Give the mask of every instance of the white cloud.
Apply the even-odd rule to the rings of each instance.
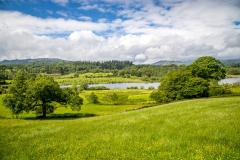
[[[78,9],[87,10],[97,9],[98,7],[98,5],[96,4],[92,5],[86,5],[79,7],[78,8]]]
[[[101,12],[106,12],[106,9],[102,7],[97,4],[93,4],[95,5],[84,5],[77,8],[81,10],[86,10],[86,11],[90,10],[94,10],[95,9]]]
[[[91,17],[85,16],[80,16],[79,19],[82,20],[87,21],[91,21],[92,20]]]
[[[30,58],[49,57],[56,57],[71,60],[89,60],[93,61],[112,60],[130,60],[136,63],[152,63],[161,60],[181,60],[185,61],[191,59],[195,59],[200,56],[209,55],[221,58],[231,57],[232,58],[238,58],[238,55],[240,47],[229,48],[225,47],[220,50],[215,48],[214,46],[203,43],[195,42],[191,40],[185,40],[180,36],[166,36],[161,37],[153,35],[137,35],[115,36],[107,38],[99,36],[88,30],[76,31],[72,32],[67,39],[59,38],[54,39],[46,36],[37,36],[23,30],[10,31],[0,31],[0,59]]]
[[[65,6],[68,2],[68,0],[51,0],[52,2],[62,6]]]
[[[66,19],[57,18],[59,19],[50,18],[44,19],[31,16],[20,13],[21,12],[0,11],[0,23],[4,23],[8,26],[10,31],[13,31],[18,29],[22,29],[26,30],[31,33],[36,34],[53,34],[60,33],[58,34],[72,32],[76,30],[84,30],[86,29],[98,32],[99,31],[103,31],[107,29],[108,25],[103,23],[85,22],[75,20],[71,19]]]
[[[105,40],[103,37],[98,36],[91,31],[84,30],[82,31],[74,31],[74,32],[70,34],[69,38],[68,38],[70,41],[75,43],[76,42],[82,44],[88,45],[89,46],[93,46],[98,45]]]
[[[97,21],[100,23],[104,23],[108,22],[108,19],[104,18],[102,18]]]
[[[72,60],[110,60],[114,59],[119,60],[130,60],[139,63],[152,63],[161,60],[180,60],[185,61],[191,59],[195,59],[200,56],[209,55],[219,58],[239,58],[240,48],[240,26],[233,23],[235,21],[240,21],[240,6],[234,0],[217,2],[212,0],[186,0],[177,2],[172,0],[166,0],[160,1],[165,5],[161,6],[154,5],[152,1],[124,1],[104,0],[104,2],[117,3],[125,5],[121,11],[117,11],[117,18],[113,20],[102,18],[93,23],[91,17],[84,16],[80,16],[81,21],[71,19],[51,18],[44,19],[20,13],[21,12],[0,11],[0,22],[1,26],[0,35],[0,60],[4,59],[50,57],[55,57]],[[102,6],[98,4],[94,5],[87,3],[83,3],[82,10],[100,9]],[[49,34],[69,34],[69,38],[53,38],[46,36]],[[170,4],[170,8],[165,7]],[[140,7],[135,10],[135,6]]]
[[[49,10],[47,10],[45,11],[49,14],[53,14],[53,11]]]
[[[62,11],[57,11],[56,13],[64,17],[68,17],[68,14],[66,12]]]
[[[226,46],[232,48],[236,47],[240,47],[240,34],[236,34],[238,35],[230,35],[227,37],[225,39]]]
[[[118,12],[118,15],[128,18],[126,22],[124,21],[122,25],[124,26],[123,30],[128,33],[158,33],[160,32],[164,34],[175,34],[187,36],[194,38],[196,34],[201,36],[207,34],[215,33],[219,33],[231,29],[240,30],[240,26],[236,26],[233,24],[233,20],[240,20],[239,16],[240,12],[239,7],[231,4],[225,1],[219,1],[217,4],[216,1],[197,0],[193,1],[187,0],[180,3],[174,4],[170,9],[159,6],[152,4],[150,0],[143,8],[139,9],[126,9]]]
[[[137,54],[135,57],[135,60],[137,61],[141,61],[139,62],[144,61],[147,59],[147,55],[146,57],[143,53],[139,53],[141,54]]]

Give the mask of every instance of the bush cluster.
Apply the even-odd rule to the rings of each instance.
[[[163,103],[170,102],[176,100],[189,99],[216,96],[227,94],[231,92],[228,85],[222,85],[218,84],[218,81],[226,76],[226,70],[224,65],[218,60],[209,56],[201,57],[197,59],[197,60],[187,67],[182,67],[175,71],[169,73],[163,78],[160,86],[157,91],[153,91],[149,97],[159,103]]]
[[[127,87],[127,89],[138,89],[138,87],[136,86],[129,86],[131,87]]]
[[[111,89],[104,86],[91,86],[93,87],[89,87],[88,90],[109,90]]]

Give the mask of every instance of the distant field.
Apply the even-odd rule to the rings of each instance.
[[[126,104],[145,104],[152,103],[150,99],[149,98],[150,94],[154,91],[150,90],[147,90],[133,89],[117,89],[113,90],[89,90],[85,91],[79,95],[82,95],[86,97],[87,98],[93,91],[99,98],[100,103],[104,104],[108,104],[111,103],[107,101],[107,95],[115,93],[123,95],[128,96],[128,101],[126,101]],[[89,103],[87,102],[89,101],[85,100],[86,103]]]
[[[79,77],[74,77],[74,74],[70,74],[61,76],[59,75],[53,76],[55,80],[56,81],[60,84],[63,85],[67,85],[75,83],[77,84],[81,84],[82,82],[86,82],[90,84],[108,83],[121,83],[138,82],[145,82],[138,77],[136,77],[132,76],[128,78],[119,77],[115,77],[111,74],[113,73],[86,73],[84,74],[80,74]]]
[[[90,159],[135,159],[139,160],[144,159],[213,159],[232,160],[240,158],[240,97],[229,97],[225,98],[212,98],[183,101],[159,106],[135,111],[119,113],[111,115],[102,116],[87,118],[44,120],[3,119],[0,119],[0,157],[5,160],[20,159],[50,159]]]

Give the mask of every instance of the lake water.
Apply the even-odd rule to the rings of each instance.
[[[141,86],[145,88],[143,89],[149,89],[147,88],[151,86],[154,87],[156,90],[160,84],[159,82],[154,82],[156,83],[121,83],[105,84],[93,84],[89,85],[89,87],[96,86],[104,86],[111,89],[115,89],[117,88],[122,89],[126,89],[128,87],[138,87],[140,89]]]
[[[144,87],[144,89],[149,89],[147,88],[151,86],[154,87],[156,90],[160,84],[160,82],[155,82],[153,83],[120,83],[104,84],[90,84],[89,87],[96,86],[104,86],[111,89],[126,89],[128,87],[138,87],[140,90],[140,87]],[[231,84],[236,82],[240,82],[240,77],[236,78],[230,78],[224,79],[220,81],[219,80],[219,84],[224,84],[228,83]],[[71,87],[71,85],[68,85],[64,86],[60,86],[62,87],[60,88]]]
[[[236,78],[229,78],[223,79],[219,81],[219,84],[230,84],[238,82],[240,82],[240,77]]]

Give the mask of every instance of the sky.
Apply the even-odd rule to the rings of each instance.
[[[202,56],[212,56],[218,59],[231,59],[240,58],[240,0],[0,0],[0,60],[47,58],[58,58],[66,60],[79,61],[97,61],[120,60],[129,60],[136,64],[151,64],[158,61],[163,60],[187,61],[196,59]]]

